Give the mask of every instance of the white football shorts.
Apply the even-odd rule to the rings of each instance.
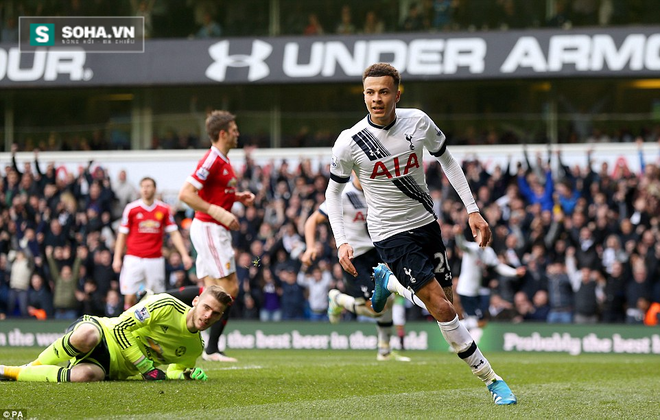
[[[154,258],[142,258],[131,255],[124,255],[122,267],[120,274],[120,291],[122,295],[129,295],[137,293],[140,289],[151,290],[155,293],[160,293],[165,291],[165,261],[164,257]]]
[[[197,219],[193,219],[190,228],[190,237],[197,253],[196,264],[196,273],[198,278],[201,279],[208,276],[212,278],[219,279],[225,278],[236,271],[235,262],[235,255],[230,231],[223,227],[217,224],[208,222],[202,222]]]

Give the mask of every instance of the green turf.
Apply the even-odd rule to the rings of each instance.
[[[488,355],[497,372],[505,378],[520,400],[517,406],[494,406],[484,385],[470,374],[468,367],[454,355],[428,352],[407,352],[413,362],[376,362],[374,351],[269,351],[250,350],[230,352],[241,361],[236,364],[201,362],[210,379],[201,383],[178,381],[151,383],[136,381],[72,384],[0,382],[0,409],[26,409],[28,417],[45,418],[132,418],[136,417],[202,419],[353,418],[357,419],[448,418],[475,419],[547,419],[658,418],[660,414],[660,357],[648,355],[581,355],[492,353]],[[38,355],[37,349],[1,348],[0,364],[22,364]]]

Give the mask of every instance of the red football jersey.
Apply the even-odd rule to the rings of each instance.
[[[209,203],[217,205],[230,212],[236,199],[236,192],[237,180],[230,162],[228,158],[221,153],[216,147],[211,147],[199,162],[194,173],[186,179],[188,182],[198,189],[198,193],[201,198]],[[195,213],[195,217],[201,221],[221,224],[207,214],[199,211]]]
[[[127,250],[125,254],[143,258],[158,258],[162,256],[162,250],[164,233],[175,231],[178,229],[168,205],[161,201],[155,200],[151,206],[148,206],[140,199],[130,203],[125,207],[119,229],[119,232],[127,234],[126,245]]]

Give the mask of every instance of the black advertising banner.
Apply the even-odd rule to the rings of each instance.
[[[37,47],[34,52],[21,51],[18,45],[0,44],[0,88],[25,87],[100,86],[135,86],[209,84],[233,84],[332,83],[359,82],[363,69],[375,62],[389,62],[399,69],[405,80],[446,80],[606,77],[657,77],[660,70],[660,27],[628,27],[622,28],[571,30],[544,30],[460,33],[388,34],[373,36],[341,36],[213,39],[209,40],[146,40],[143,53],[118,52],[98,54],[81,47]]]

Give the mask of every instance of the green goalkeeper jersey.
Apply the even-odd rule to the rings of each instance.
[[[179,300],[170,295],[163,293],[150,296],[127,310],[120,317],[111,318],[95,317],[103,328],[110,355],[110,364],[109,379],[122,379],[139,374],[135,364],[143,355],[152,360],[155,366],[168,364],[167,373],[168,379],[180,379],[183,371],[188,368],[194,368],[198,357],[202,354],[204,346],[200,332],[190,332],[186,325],[186,317],[191,308]]]

